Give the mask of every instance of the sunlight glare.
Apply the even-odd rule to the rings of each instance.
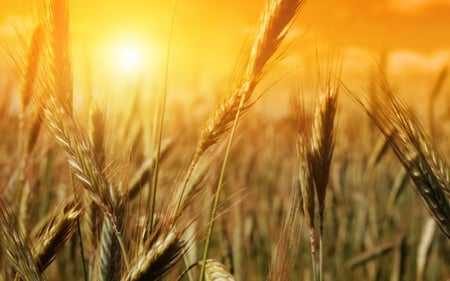
[[[138,45],[129,43],[130,44],[124,44],[116,47],[115,54],[116,59],[117,67],[120,72],[124,72],[132,74],[136,74],[142,70],[144,58],[144,54],[142,50]]]

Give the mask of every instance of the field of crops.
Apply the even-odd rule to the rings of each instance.
[[[447,280],[450,276],[450,167],[445,160],[450,153],[447,141],[450,130],[450,84],[446,65],[425,82],[426,95],[413,95],[390,76],[389,51],[377,58],[359,83],[345,80],[346,58],[339,52],[322,60],[318,49],[312,67],[300,67],[280,75],[276,68],[289,56],[290,30],[309,1],[293,0],[268,0],[227,81],[193,81],[190,89],[171,88],[169,76],[172,44],[168,43],[158,81],[116,76],[115,80],[129,79],[117,88],[110,79],[102,89],[92,71],[99,61],[77,60],[72,56],[69,0],[44,0],[29,36],[22,33],[23,56],[18,57],[10,50],[11,71],[0,74],[0,280],[218,280]],[[125,51],[121,68],[134,67],[140,59]],[[403,77],[401,82],[415,84],[418,77]],[[214,86],[204,89],[200,83]],[[209,94],[196,95],[200,90]]]

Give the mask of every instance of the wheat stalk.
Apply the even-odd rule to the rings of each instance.
[[[300,211],[305,217],[309,230],[311,250],[312,261],[314,276],[316,279],[316,264],[318,263],[318,259],[316,250],[317,248],[315,228],[315,189],[313,173],[313,161],[311,161],[312,155],[312,139],[311,134],[312,124],[305,111],[303,102],[301,102],[297,94],[292,97],[292,103],[296,121],[296,125],[297,139],[296,146],[298,166],[297,174],[298,178],[297,182],[300,196]]]
[[[385,78],[383,77],[381,83],[381,90],[378,94],[376,100],[367,101],[360,98],[354,98],[362,107],[386,137],[398,158],[413,181],[417,193],[422,200],[428,210],[446,236],[450,239],[450,170],[448,165],[432,145],[429,137],[425,134],[423,129],[416,119],[414,115],[404,102],[394,95]],[[378,111],[371,111],[370,108],[376,108]]]
[[[206,240],[202,259],[203,261],[199,278],[199,281],[204,279],[205,266],[218,203],[220,197],[226,165],[235,131],[240,117],[252,104],[250,101],[255,88],[261,79],[269,61],[274,55],[287,33],[288,28],[296,15],[302,2],[301,0],[277,0],[267,2],[261,17],[255,37],[242,76],[231,96],[224,101],[210,116],[201,132],[200,139],[196,151],[192,160],[184,183],[178,205],[182,204],[184,192],[191,175],[197,164],[200,158],[206,150],[218,141],[219,137],[223,134],[231,127],[231,134],[227,146],[221,171],[218,182],[213,205],[211,211]]]
[[[274,0],[266,2],[265,8],[261,16],[256,34],[251,48],[245,63],[241,78],[228,97],[225,98],[210,115],[200,134],[200,139],[186,175],[185,180],[180,197],[180,205],[184,195],[184,191],[190,178],[200,159],[205,152],[218,141],[220,137],[226,133],[230,128],[239,112],[243,113],[253,105],[251,98],[255,89],[262,77],[267,67],[268,63],[275,54],[284,38],[303,1],[301,0]]]
[[[0,197],[0,245],[10,264],[18,275],[16,275],[15,280],[22,280],[39,281],[44,280],[33,257],[33,253],[25,237],[24,227],[18,217],[5,200]]]
[[[114,228],[110,221],[111,220],[103,220],[103,222],[100,239],[100,252],[98,256],[98,263],[99,271],[96,280],[108,281],[119,280],[121,271],[121,260],[120,245],[119,241],[116,236]],[[118,198],[115,204],[115,213],[117,217],[119,231],[122,231],[125,212],[125,198]]]
[[[79,204],[72,200],[70,200],[64,203],[62,208],[58,208],[55,212],[40,229],[35,236],[34,241],[34,259],[40,272],[43,272],[48,265],[54,260],[58,252],[71,237],[75,233],[77,225],[77,221],[82,214]]]
[[[184,243],[181,241],[180,234],[170,229],[166,226],[157,225],[156,228],[146,243],[145,251],[140,254],[134,262],[132,262],[129,270],[125,276],[120,280],[124,281],[161,280],[175,264],[183,254]]]

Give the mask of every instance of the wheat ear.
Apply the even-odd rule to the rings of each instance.
[[[39,231],[34,239],[34,259],[40,272],[43,272],[54,259],[59,251],[75,232],[77,228],[77,219],[81,216],[82,212],[79,205],[72,200],[69,200],[63,204],[63,208],[58,208],[54,214],[53,214]]]
[[[184,190],[187,186],[191,176],[199,161],[203,154],[212,146],[230,129],[238,113],[242,114],[252,106],[251,98],[255,89],[266,70],[268,63],[275,54],[286,35],[291,24],[303,2],[302,0],[274,0],[266,2],[265,8],[261,16],[256,34],[248,56],[245,60],[245,65],[240,79],[229,96],[224,99],[212,113],[209,117],[201,131],[200,138],[185,179],[179,201],[180,205],[184,195]]]
[[[339,90],[339,83],[333,84],[331,80],[328,80],[324,94],[320,95],[316,103],[316,107],[314,117],[311,142],[312,144],[311,151],[308,156],[312,166],[312,173],[314,186],[316,193],[318,205],[319,219],[319,280],[323,280],[323,227],[325,203],[326,191],[328,184],[330,166],[334,148],[334,123],[337,106],[337,101]]]
[[[450,239],[450,169],[446,162],[433,146],[429,137],[425,134],[423,129],[413,114],[404,101],[394,95],[383,75],[381,82],[381,89],[372,105],[366,100],[355,98],[386,137],[398,158],[413,181],[417,193],[422,200],[430,214],[435,220],[445,235]],[[376,111],[369,110],[376,107]]]
[[[122,265],[121,261],[120,242],[115,234],[115,230],[110,220],[104,219],[101,231],[100,242],[100,253],[98,257],[98,265],[99,271],[96,280],[106,281],[119,280]],[[125,212],[125,198],[114,198],[114,209],[118,224],[117,227],[120,232],[122,232]]]
[[[317,251],[316,252],[317,246],[315,228],[315,188],[313,174],[312,150],[311,137],[312,124],[305,111],[303,102],[301,102],[298,93],[292,97],[292,103],[296,121],[297,140],[296,145],[298,168],[297,172],[298,180],[297,182],[300,196],[300,210],[303,214],[309,229],[311,250],[312,262],[315,281],[317,275],[316,266],[318,262]]]
[[[7,202],[2,198],[0,196],[0,245],[10,264],[18,275],[16,275],[15,280],[39,281],[44,280],[33,258],[32,250],[25,237],[24,227],[18,217]]]
[[[212,259],[208,259],[207,261],[206,259],[205,272],[205,281],[235,281],[235,279],[233,275],[227,271],[227,270],[223,264],[216,260]]]
[[[243,79],[238,83],[238,87],[228,100],[211,115],[209,120],[202,131],[195,155],[187,176],[181,195],[182,195],[192,172],[200,156],[212,145],[218,140],[218,137],[231,127],[231,131],[224,157],[215,195],[214,201],[211,211],[203,255],[203,261],[199,278],[199,281],[203,281],[205,268],[205,264],[207,257],[218,204],[222,189],[224,176],[229,155],[239,119],[241,116],[252,104],[250,100],[255,88],[261,79],[269,61],[274,55],[287,33],[289,27],[297,13],[302,1],[300,0],[274,0],[267,3],[260,19],[257,32],[243,73]],[[180,205],[182,201],[182,197],[180,197]]]
[[[129,270],[121,280],[126,281],[160,280],[164,277],[180,258],[183,252],[184,244],[181,240],[180,234],[171,229],[166,226],[162,226],[157,224],[151,236],[146,243],[145,250],[132,262]]]

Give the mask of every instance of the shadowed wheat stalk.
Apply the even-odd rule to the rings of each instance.
[[[292,101],[293,108],[296,121],[297,137],[296,148],[298,163],[298,168],[297,173],[300,198],[299,207],[301,212],[305,217],[307,225],[309,229],[311,251],[313,270],[315,278],[317,273],[316,267],[318,260],[316,249],[317,249],[315,226],[315,194],[313,174],[313,168],[311,158],[312,141],[311,132],[312,124],[305,111],[303,102],[301,102],[298,94],[293,96]]]
[[[367,100],[363,98],[359,98],[353,95],[355,99],[362,107],[385,136],[405,169],[413,181],[417,193],[436,222],[445,235],[450,239],[450,171],[449,166],[433,146],[431,140],[425,133],[425,131],[418,122],[412,112],[404,102],[392,92],[384,75],[380,82],[380,90],[377,94],[376,99]],[[370,110],[372,108],[377,110]]]
[[[301,201],[301,209],[306,217],[306,221],[310,231],[310,239],[313,262],[313,268],[317,262],[319,266],[318,271],[314,268],[314,271],[320,281],[322,280],[323,268],[323,226],[325,203],[326,191],[328,184],[329,174],[331,161],[334,149],[334,121],[336,113],[339,88],[338,83],[329,77],[323,93],[317,98],[313,120],[309,119],[305,111],[304,106],[297,94],[292,98],[293,109],[297,125],[297,156],[299,163],[299,168],[298,172]],[[316,233],[314,219],[315,221],[316,211],[315,201],[317,197],[319,220],[319,256],[316,252],[317,245],[315,237]]]

